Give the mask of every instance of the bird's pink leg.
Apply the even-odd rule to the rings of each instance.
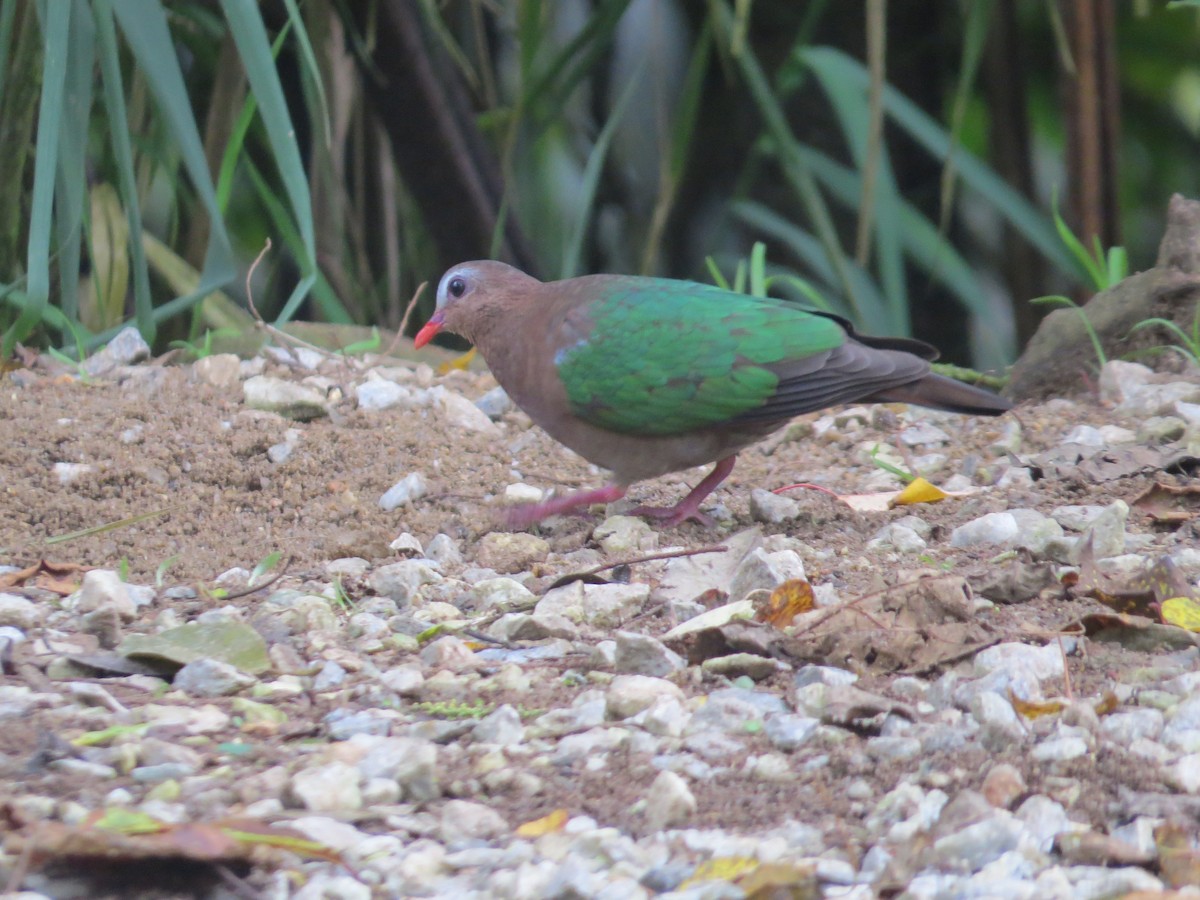
[[[515,528],[523,528],[550,516],[567,512],[596,503],[609,503],[621,499],[626,493],[626,486],[613,483],[598,489],[573,493],[554,497],[544,502],[514,506],[505,512],[505,518],[508,525]]]
[[[689,519],[693,519],[708,527],[714,523],[711,518],[699,511],[700,503],[713,492],[722,481],[732,472],[736,458],[736,454],[718,461],[712,471],[678,503],[672,507],[662,507],[640,506],[631,511],[630,515],[639,515],[663,520],[664,524],[670,526],[678,524]]]

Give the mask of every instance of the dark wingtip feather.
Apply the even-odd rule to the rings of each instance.
[[[928,373],[921,379],[883,391],[870,398],[873,402],[901,402],[970,415],[1000,415],[1012,408],[1012,404],[1006,399],[989,391],[934,373]]]

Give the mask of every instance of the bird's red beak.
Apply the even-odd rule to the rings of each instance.
[[[418,348],[422,347],[430,341],[441,330],[444,320],[444,316],[442,311],[437,311],[420,330],[414,338],[414,347]]]

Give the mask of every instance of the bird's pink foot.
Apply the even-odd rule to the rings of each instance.
[[[694,521],[705,527],[712,527],[716,524],[712,517],[696,509],[692,510],[679,509],[684,504],[680,503],[673,507],[639,506],[629,511],[628,515],[645,517],[661,521],[666,526],[673,526],[689,520]]]
[[[700,505],[733,470],[736,457],[731,456],[718,461],[713,470],[674,507],[656,507],[642,506],[633,510],[631,514],[644,516],[662,520],[665,525],[673,526],[688,520],[694,520],[706,527],[712,527],[715,523],[712,518],[699,511]]]
[[[555,497],[541,503],[517,505],[506,510],[504,516],[505,523],[511,528],[519,529],[525,528],[550,516],[577,511],[594,503],[610,503],[622,498],[626,492],[626,487],[616,484],[610,484],[598,489],[573,493]]]

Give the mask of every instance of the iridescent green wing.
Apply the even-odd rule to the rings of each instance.
[[[625,277],[594,282],[599,294],[573,313],[567,343],[554,358],[574,413],[595,425],[625,433],[671,435],[722,424],[767,405],[780,384],[775,369],[811,358],[816,368],[825,354],[845,343],[846,333],[836,321],[779,301],[766,301],[700,284],[661,279]]]

